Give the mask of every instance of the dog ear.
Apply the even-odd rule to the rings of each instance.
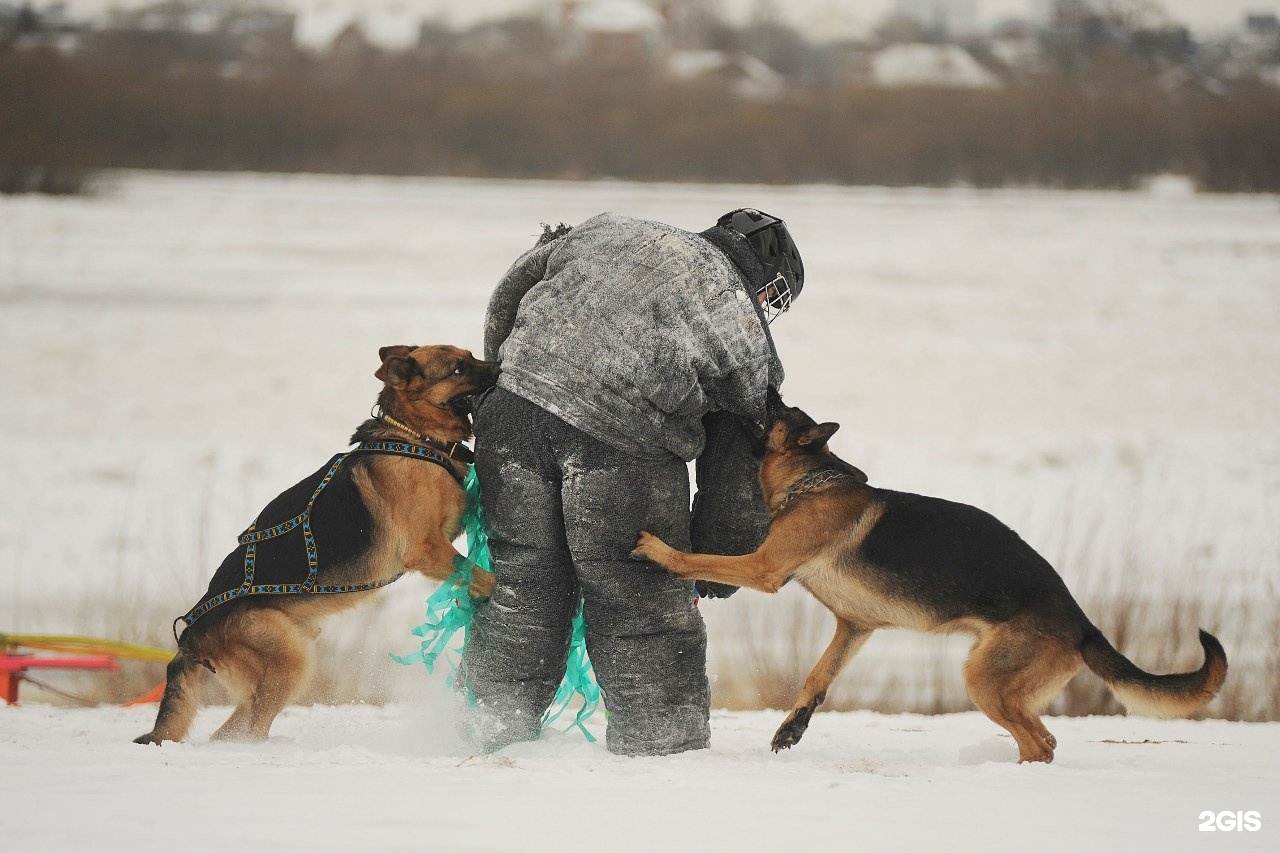
[[[405,357],[417,347],[409,345],[392,345],[386,346],[380,348],[378,353],[380,362],[386,362],[389,356]]]
[[[416,376],[422,376],[422,371],[414,359],[407,357],[393,355],[386,359],[375,373],[375,377],[393,388],[403,388]]]
[[[797,435],[796,443],[801,446],[811,445],[819,447],[825,444],[829,439],[840,427],[839,423],[828,422],[805,428]]]

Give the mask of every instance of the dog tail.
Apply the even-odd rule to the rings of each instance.
[[[1095,629],[1081,642],[1080,651],[1087,667],[1104,680],[1118,700],[1132,713],[1160,717],[1184,717],[1193,713],[1213,699],[1225,680],[1228,666],[1224,648],[1214,636],[1203,630],[1199,631],[1199,639],[1204,651],[1204,662],[1198,670],[1185,673],[1154,675],[1143,671],[1117,651],[1105,637]]]

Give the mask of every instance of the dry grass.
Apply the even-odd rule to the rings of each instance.
[[[1118,648],[1143,668],[1155,673],[1198,667],[1201,651],[1195,635],[1201,625],[1216,634],[1227,648],[1232,670],[1221,694],[1201,714],[1206,717],[1254,721],[1280,720],[1280,584],[1255,577],[1258,595],[1239,598],[1219,592],[1200,598],[1165,598],[1133,592],[1081,598],[1084,609]],[[834,620],[817,602],[800,593],[772,599],[740,592],[711,630],[713,698],[717,707],[735,710],[787,709],[834,631]],[[972,710],[960,672],[969,642],[963,637],[934,637],[903,631],[877,632],[832,687],[825,710],[869,709],[889,713],[943,713]],[[359,702],[382,703],[403,695],[405,681],[424,677],[420,668],[403,668],[389,660],[386,652],[408,653],[417,642],[409,634],[421,596],[392,587],[378,603],[332,618],[317,644],[315,673],[298,704]],[[81,609],[83,633],[170,648],[173,642],[168,629],[174,606],[122,598]],[[36,673],[37,678],[93,702],[122,703],[145,692],[163,680],[163,664],[123,661],[119,673]],[[1083,669],[1050,707],[1050,713],[1062,715],[1116,714],[1123,711],[1097,677]],[[23,699],[69,705],[75,702],[26,684]],[[205,678],[205,704],[225,704],[230,700],[214,678]]]
[[[71,58],[46,50],[0,52],[0,90],[24,95],[0,100],[0,170],[79,172],[92,169],[141,168],[584,179],[588,178],[909,186],[1040,186],[1078,188],[1135,188],[1150,174],[1184,173],[1206,191],[1276,191],[1280,186],[1280,95],[1265,86],[1238,86],[1223,98],[1174,97],[1152,76],[1099,68],[1096,79],[1037,78],[991,92],[919,87],[892,89],[840,84],[793,91],[784,99],[768,101],[736,97],[726,84],[671,80],[659,74],[524,62],[508,76],[490,65],[384,57],[359,66],[301,59],[242,78],[228,78],[218,65],[173,55],[167,47],[119,43],[121,35],[105,33]]]
[[[1200,546],[1174,544],[1161,563],[1179,568],[1169,578],[1204,578],[1195,594],[1168,591],[1188,588],[1153,577],[1151,561],[1138,556],[1153,549],[1113,538],[1118,526],[1059,513],[1043,551],[1062,573],[1087,614],[1116,646],[1139,666],[1154,673],[1198,667],[1201,654],[1196,631],[1202,627],[1217,635],[1227,649],[1231,670],[1222,692],[1200,715],[1207,717],[1254,721],[1280,720],[1280,584],[1265,554],[1244,567],[1228,571]],[[744,591],[730,600],[707,603],[713,700],[717,707],[738,710],[787,708],[835,630],[832,616],[801,589],[792,585],[775,597]],[[421,621],[421,606],[432,584],[408,577],[387,589],[374,601],[328,620],[317,644],[315,673],[297,703],[385,702],[408,695],[426,676],[421,667],[403,667],[389,660],[387,652],[409,653],[418,643],[408,632]],[[831,688],[824,710],[872,709],[888,713],[942,713],[971,710],[960,670],[970,642],[963,636],[938,637],[903,631],[876,632]],[[120,541],[114,590],[131,590],[21,610],[24,624],[10,630],[53,630],[172,648],[171,621],[199,596],[157,591],[140,595],[124,577],[126,543]],[[123,703],[148,691],[164,678],[164,664],[123,662],[119,673],[36,671],[34,677],[91,702]],[[1122,710],[1097,677],[1083,669],[1051,705],[1049,713],[1070,715],[1115,714]],[[59,695],[28,684],[22,689],[23,700],[75,704]],[[206,704],[226,704],[230,699],[212,677],[204,679]]]

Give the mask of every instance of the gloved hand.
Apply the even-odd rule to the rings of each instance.
[[[695,581],[695,590],[698,596],[704,598],[726,598],[738,591],[739,587],[723,583],[701,580]]]

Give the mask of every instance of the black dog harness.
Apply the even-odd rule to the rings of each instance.
[[[392,441],[365,441],[350,451],[332,458],[306,504],[300,513],[268,528],[259,529],[261,516],[238,537],[239,546],[244,549],[242,578],[231,562],[240,549],[228,556],[215,576],[206,599],[178,619],[190,626],[211,610],[228,601],[252,595],[313,594],[349,593],[376,589],[394,582],[406,573],[401,572],[388,579],[363,583],[317,585],[319,558],[312,518],[317,499],[334,480],[345,462],[358,452],[404,456],[425,460],[441,466],[461,485],[462,479],[450,462],[451,457],[469,463],[473,457],[471,451],[463,445],[455,444],[440,447]],[[292,558],[280,562],[287,567],[293,567],[293,579],[271,578],[271,583],[254,583],[260,543],[276,540],[300,530],[305,548],[307,572],[305,579],[297,579],[302,563]],[[314,480],[318,473],[289,491],[295,491]],[[240,585],[230,587],[237,579],[241,579]],[[340,536],[348,531],[337,531],[334,536]]]

